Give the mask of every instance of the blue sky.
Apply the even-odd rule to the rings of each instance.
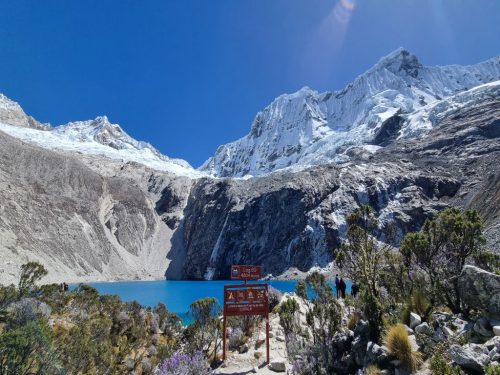
[[[384,55],[401,46],[411,50],[425,65],[470,64],[500,54],[500,0],[358,0],[354,5],[352,0],[212,0],[144,1],[128,0],[42,1],[0,0],[0,91],[20,103],[29,114],[42,121],[58,125],[69,121],[90,119],[104,114],[137,139],[148,141],[168,156],[184,158],[196,167],[214,153],[218,146],[241,137],[249,131],[254,116],[280,94],[295,91],[305,85],[320,91],[340,89]]]

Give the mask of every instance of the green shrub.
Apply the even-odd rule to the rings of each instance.
[[[487,366],[485,370],[485,375],[500,375],[500,365],[491,365],[491,364]]]
[[[299,306],[297,302],[294,298],[287,298],[280,306],[279,311],[280,323],[284,330],[286,335],[287,334],[295,331],[295,313],[299,310]]]
[[[21,272],[18,287],[19,293],[22,295],[26,295],[33,291],[38,281],[47,275],[48,271],[44,267],[44,266],[37,262],[29,262],[22,265],[21,268]]]
[[[415,312],[419,315],[425,319],[428,315],[430,311],[431,307],[431,305],[429,301],[425,296],[420,290],[415,290],[417,291],[414,291],[411,297],[411,306],[414,312]]]
[[[11,285],[6,286],[0,285],[0,309],[6,306],[17,299],[18,296],[17,293],[15,286],[11,284]]]
[[[48,374],[57,373],[55,366],[55,362],[56,357],[53,350],[51,332],[44,322],[35,320],[31,321],[24,325],[8,331],[0,335],[0,373],[4,375]]]
[[[388,349],[389,353],[401,362],[402,366],[412,373],[418,368],[422,361],[420,353],[416,352],[413,348],[406,329],[403,325],[398,324],[388,328],[384,338],[384,343]]]
[[[430,367],[432,375],[464,375],[463,371],[461,370],[459,366],[449,364],[447,360],[441,355],[436,355],[431,358],[430,363]]]

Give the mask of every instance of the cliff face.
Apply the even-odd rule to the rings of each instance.
[[[108,169],[108,173],[93,169],[77,157],[43,149],[12,138],[0,132],[0,252],[3,264],[0,275],[2,282],[10,282],[17,277],[19,265],[28,260],[39,260],[51,271],[49,277],[55,280],[77,281],[82,280],[152,278],[162,278],[168,265],[166,254],[170,246],[169,240],[173,231],[159,218],[155,208],[156,199],[146,186],[141,187],[135,178],[143,178],[138,172],[144,167],[130,166],[136,171],[132,174],[124,165],[115,168],[122,173],[114,173],[115,165],[104,159],[99,161]]]
[[[500,132],[500,100],[491,99],[469,108],[463,109],[444,119],[428,136],[418,140],[398,141],[374,154],[357,153],[352,155],[352,161],[344,165],[332,165],[314,167],[300,172],[278,172],[267,176],[245,180],[199,180],[193,187],[181,223],[186,256],[183,275],[189,278],[227,278],[230,264],[245,263],[263,265],[266,273],[279,274],[292,266],[304,270],[317,266],[325,266],[331,259],[331,250],[338,246],[345,231],[345,216],[363,203],[369,203],[384,226],[393,221],[399,240],[406,232],[419,230],[426,219],[448,206],[473,207],[479,210],[485,220],[485,231],[488,248],[499,251],[499,230]]]
[[[345,216],[362,203],[370,203],[383,224],[394,222],[400,239],[406,232],[419,229],[426,218],[451,205],[477,208],[485,218],[486,234],[489,248],[499,250],[499,220],[500,100],[493,99],[446,117],[429,135],[421,139],[396,141],[374,154],[354,149],[349,163],[319,166],[296,172],[282,171],[251,179],[192,179],[153,170],[137,163],[113,161],[104,157],[76,155],[43,149],[0,133],[0,250],[4,265],[0,274],[2,282],[14,281],[19,265],[28,260],[39,260],[48,267],[54,280],[106,280],[143,278],[227,278],[230,264],[241,263],[263,264],[265,273],[277,275],[291,267],[307,270],[314,266],[326,266],[332,259],[331,250],[338,246],[345,231]]]

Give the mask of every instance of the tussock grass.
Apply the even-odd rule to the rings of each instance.
[[[405,327],[401,324],[390,326],[384,335],[384,343],[388,349],[390,354],[400,361],[402,366],[412,373],[417,370],[422,362],[421,354],[413,349],[412,345]]]
[[[364,374],[367,375],[383,375],[383,373],[381,369],[377,366],[372,364],[366,367]]]
[[[355,313],[351,315],[348,321],[347,326],[349,330],[354,330],[359,320],[359,315]]]

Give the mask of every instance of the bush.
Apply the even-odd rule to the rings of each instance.
[[[294,298],[288,298],[280,305],[279,311],[280,323],[284,330],[286,335],[287,334],[295,331],[295,313],[299,310],[299,306],[297,302]]]
[[[26,295],[30,293],[35,287],[37,282],[42,278],[47,275],[48,271],[44,267],[44,266],[37,262],[29,262],[22,265],[21,268],[21,272],[18,287],[20,295]]]
[[[228,336],[228,346],[230,350],[238,349],[239,347],[245,343],[247,339],[245,335],[244,334],[242,329],[238,327],[234,327],[230,332]]]
[[[161,363],[154,375],[210,375],[211,371],[205,358],[201,352],[197,352],[191,356],[180,352],[176,352],[169,358]]]
[[[431,358],[430,363],[430,367],[432,375],[464,375],[463,371],[461,370],[459,366],[449,364],[447,360],[441,355],[436,355]]]
[[[17,299],[17,292],[15,286],[11,284],[11,285],[6,286],[0,285],[0,309],[4,308],[5,307],[9,304]]]
[[[431,308],[431,305],[429,301],[425,296],[420,290],[415,290],[417,291],[414,291],[411,297],[411,306],[413,310],[415,312],[426,320],[427,317],[430,312]]]
[[[384,343],[388,349],[389,353],[399,360],[404,368],[411,372],[414,372],[422,362],[420,353],[413,350],[406,328],[400,323],[389,328],[384,337]]]
[[[485,370],[485,375],[500,375],[500,365],[488,365]]]
[[[49,328],[41,321],[33,320],[24,325],[9,331],[0,335],[0,373],[6,375],[37,374],[53,374],[58,372],[54,364],[56,359],[52,348],[52,342]]]

